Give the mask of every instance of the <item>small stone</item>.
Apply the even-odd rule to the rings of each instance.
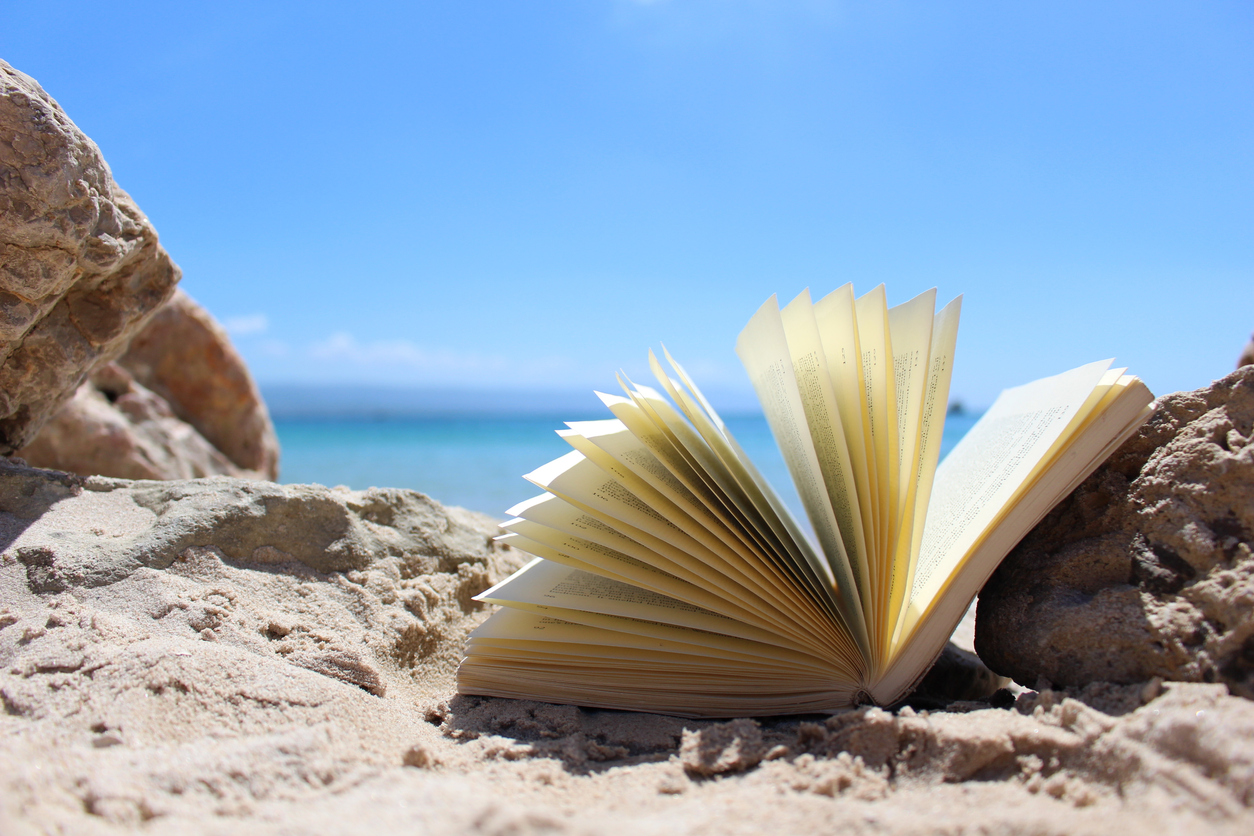
[[[407,749],[402,757],[402,764],[405,766],[423,769],[431,767],[434,763],[434,759],[427,749],[421,744],[414,744]]]
[[[703,777],[744,771],[758,765],[762,760],[766,750],[762,740],[761,730],[757,723],[750,719],[743,718],[724,723],[714,724],[697,731],[684,729],[680,754],[684,770],[689,774]]]

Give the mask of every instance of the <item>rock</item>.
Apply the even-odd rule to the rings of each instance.
[[[137,482],[99,477],[76,478],[0,460],[0,538],[3,543],[4,524],[21,534],[8,553],[26,568],[28,584],[41,593],[108,586],[142,568],[167,571],[177,560],[204,559],[263,568],[295,564],[318,573],[367,573],[379,583],[397,584],[396,597],[413,598],[405,604],[420,615],[442,598],[431,592],[429,579],[417,585],[433,598],[426,604],[422,594],[401,592],[416,577],[435,573],[456,574],[456,605],[471,611],[480,607],[469,600],[499,574],[501,554],[516,555],[491,541],[498,528],[488,516],[456,508],[447,508],[415,491],[373,488],[362,492],[314,485],[287,485],[222,477],[168,482]],[[42,495],[55,490],[53,501],[37,502],[21,498]]]
[[[179,289],[133,340],[119,361],[141,385],[163,397],[177,417],[189,424],[239,468],[260,473],[269,480],[278,478],[279,448],[276,434],[261,394],[245,364],[232,345],[224,329],[209,314]]]
[[[1004,560],[979,596],[975,648],[988,667],[1030,687],[1042,679],[1059,686],[1093,682],[1136,683],[1155,677],[1171,680],[1226,683],[1234,693],[1254,698],[1254,427],[1254,367],[1246,365],[1205,389],[1164,396],[1150,421],[1041,522]]]
[[[94,475],[131,479],[168,480],[224,475],[246,478],[265,478],[266,474],[244,470],[229,460],[194,428],[174,415],[169,403],[134,380],[128,371],[115,363],[109,363],[93,371],[71,399],[57,410],[31,443],[17,453],[34,467],[56,469],[85,476]]]
[[[1239,368],[1246,365],[1254,364],[1254,335],[1252,335],[1251,340],[1247,343],[1238,359],[1236,366]]]
[[[766,753],[759,724],[750,719],[741,718],[731,721],[707,726],[699,730],[685,729],[680,750],[680,759],[686,773],[692,776],[705,777],[743,771],[759,765]]]
[[[97,147],[71,121],[56,102],[34,80],[0,60],[0,454],[8,454],[28,443],[57,408],[72,396],[90,369],[122,352],[150,314],[167,299],[181,274],[158,242],[156,231],[128,195],[116,184]]]

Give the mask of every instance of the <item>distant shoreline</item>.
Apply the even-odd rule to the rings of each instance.
[[[324,385],[302,384],[261,384],[260,388],[272,418],[277,421],[340,420],[386,421],[395,420],[470,418],[557,418],[563,421],[607,418],[609,414],[592,389],[461,389],[453,387],[390,387],[378,385],[329,383]],[[707,396],[723,416],[761,416],[762,412],[752,393],[713,390]],[[614,391],[609,386],[602,391]]]

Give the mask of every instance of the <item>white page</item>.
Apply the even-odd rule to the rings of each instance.
[[[1099,384],[1111,363],[1107,359],[1003,392],[993,406],[938,467],[911,595],[911,608],[925,609],[960,560],[1025,482]]]

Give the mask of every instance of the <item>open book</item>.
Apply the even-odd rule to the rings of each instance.
[[[546,493],[511,508],[502,539],[538,558],[476,599],[503,606],[470,635],[457,678],[460,692],[699,717],[819,712],[858,703],[892,704],[907,694],[930,667],[978,591],[1008,550],[1150,416],[1153,397],[1140,381],[1101,361],[1006,391],[938,466],[961,299],[935,313],[935,289],[889,309],[882,286],[857,299],[848,285],[814,303],[807,291],[781,310],[773,296],[750,320],[736,344],[812,526],[809,537],[747,457],[683,369],[666,353],[669,371],[649,352],[660,390],[619,379],[626,396],[599,394],[614,419],[571,423],[560,433],[575,449],[526,476]]]

